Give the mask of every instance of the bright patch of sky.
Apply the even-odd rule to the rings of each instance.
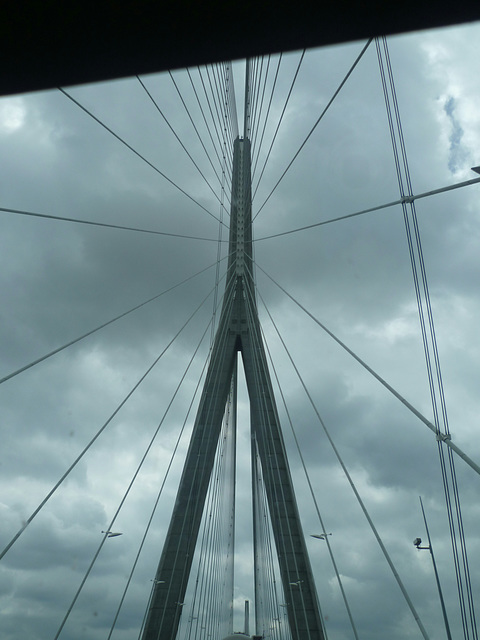
[[[24,125],[27,111],[24,102],[22,98],[13,98],[0,102],[0,131],[7,133],[12,133],[18,130]]]
[[[474,76],[470,73],[472,57],[476,55],[470,46],[469,35],[471,28],[467,26],[451,32],[446,31],[427,34],[421,47],[426,54],[427,64],[426,73],[438,82],[439,90],[437,116],[443,123],[442,127],[446,145],[448,145],[448,165],[451,172],[458,175],[468,175],[470,167],[475,163],[480,146],[480,112],[478,108],[478,97],[480,93],[480,78]],[[444,113],[439,113],[440,108]]]
[[[460,123],[457,119],[455,112],[456,102],[453,97],[448,97],[444,105],[444,110],[450,122],[451,128],[449,139],[450,144],[448,164],[450,171],[454,174],[463,168],[468,160],[468,152],[462,144],[462,140],[464,132]]]
[[[353,332],[364,336],[369,339],[377,341],[383,342],[390,346],[413,336],[417,334],[418,319],[414,314],[409,317],[396,317],[387,321],[378,327],[373,327],[369,325],[354,326]]]

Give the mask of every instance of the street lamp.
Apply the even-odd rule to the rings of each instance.
[[[298,587],[301,592],[301,584],[305,581],[301,580],[298,580],[294,582],[290,582],[289,585],[296,587]]]
[[[325,540],[327,536],[332,535],[332,533],[327,533],[323,532],[320,534],[311,534],[311,537],[318,539]]]
[[[421,546],[422,540],[418,536],[413,542],[414,546],[419,550],[429,550],[431,555],[440,601],[442,610],[446,632],[448,640],[452,640],[451,634],[442,591],[438,573],[434,555],[425,513],[421,497],[419,497],[428,539],[428,546]]]
[[[355,640],[359,640],[359,638],[356,627],[342,582],[330,545],[328,541],[328,536],[333,535],[324,531],[319,534],[310,534],[310,536],[316,539],[322,540],[326,542],[330,555],[332,563],[338,583],[352,628],[355,638]],[[324,522],[321,522],[322,527]]]

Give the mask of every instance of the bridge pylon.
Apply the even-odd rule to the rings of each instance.
[[[227,401],[239,353],[242,357],[250,404],[252,437],[260,462],[284,593],[287,601],[286,611],[293,640],[324,640],[325,636],[312,573],[301,525],[261,333],[256,303],[252,243],[251,153],[250,139],[237,137],[234,143],[229,250],[225,296],[208,369],[172,516],[157,571],[142,640],[175,640],[179,624],[209,483]]]

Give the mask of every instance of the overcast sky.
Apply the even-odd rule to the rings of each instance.
[[[393,559],[431,638],[445,638],[429,553],[414,550],[413,538],[426,538],[418,497],[423,496],[454,638],[462,637],[436,437],[257,269],[258,286]],[[0,212],[1,378],[216,262],[217,243],[85,226]],[[4,547],[213,287],[215,274],[212,268],[185,285],[1,385],[0,546]],[[212,314],[211,297],[199,313],[6,556],[0,566],[1,629],[4,640],[50,640],[54,636],[149,441]],[[433,419],[402,210],[396,207],[255,244],[256,261],[429,419]],[[0,207],[213,238],[218,236],[218,223],[127,149],[57,90],[0,100]],[[256,239],[389,202],[399,197],[375,49],[372,45],[298,158],[255,221]],[[471,26],[391,38],[390,49],[414,194],[477,177],[470,168],[480,164],[480,26]],[[478,185],[416,202],[453,441],[480,464],[479,416],[480,216]],[[259,310],[318,501],[361,639],[370,640],[421,638],[419,632],[260,302]],[[125,535],[108,540],[60,638],[106,639],[128,574],[206,356],[209,340],[202,346],[142,472],[114,526]],[[71,94],[216,216],[220,206],[165,125],[137,79],[72,88]],[[365,43],[308,51],[254,205],[257,212]],[[137,637],[157,565],[187,444],[184,438],[113,637],[118,640]],[[353,639],[324,542],[307,538],[329,640]],[[456,464],[474,593],[480,595],[479,477],[458,458]],[[142,78],[213,184],[214,179],[168,75]],[[286,420],[286,438],[306,536],[320,530]],[[252,599],[250,546],[247,526],[239,528],[236,600]],[[283,61],[266,140],[275,127],[300,56],[290,53]],[[239,467],[246,470],[249,436],[245,394],[240,395]],[[192,105],[186,73],[173,74]],[[236,93],[240,104],[243,64],[236,63]]]

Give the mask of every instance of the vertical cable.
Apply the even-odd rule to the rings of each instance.
[[[435,426],[437,430],[437,441],[450,533],[456,577],[463,631],[466,640],[471,637],[478,640],[475,612],[462,514],[453,454],[449,447],[447,451],[449,469],[445,460],[444,441],[450,438],[446,405],[432,309],[415,202],[409,199],[409,207],[405,200],[402,206],[415,290]],[[398,181],[401,196],[412,196],[413,193],[403,131],[387,41],[384,36],[381,41],[376,38],[376,46]],[[393,116],[390,102],[393,104]]]

